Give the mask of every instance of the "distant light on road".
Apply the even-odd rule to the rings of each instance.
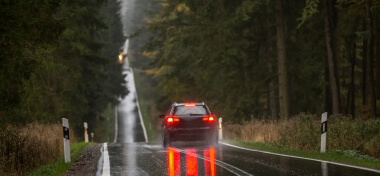
[[[119,55],[119,60],[118,58],[119,63],[123,63],[123,54],[121,52]]]

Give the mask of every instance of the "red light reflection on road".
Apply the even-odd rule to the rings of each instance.
[[[209,160],[204,159],[205,171],[205,175],[214,176],[216,176],[215,163],[215,150],[214,148],[210,148],[206,150],[204,150],[204,158],[208,158]]]
[[[216,153],[215,148],[211,147],[211,148],[204,149],[203,154],[203,156],[201,156],[197,155],[197,150],[195,149],[186,149],[182,152],[185,156],[185,162],[183,159],[182,161],[183,166],[185,166],[182,171],[186,172],[186,176],[194,176],[203,175],[198,173],[198,157],[204,160],[204,175],[207,176],[216,176],[216,172],[215,161]],[[178,150],[169,147],[167,150],[168,171],[168,175],[171,176],[176,176],[181,175],[181,152]],[[202,167],[200,162],[200,167]]]
[[[180,155],[179,151],[176,151],[176,150],[172,148],[168,148],[167,150],[168,162],[168,172],[169,176],[172,176],[181,175],[180,164]]]
[[[187,149],[185,150],[186,158],[186,175],[189,176],[197,176],[198,168],[197,162],[196,151],[195,149]]]

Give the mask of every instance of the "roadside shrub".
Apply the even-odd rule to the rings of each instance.
[[[320,117],[316,115],[304,113],[302,113],[287,120],[282,120],[278,121],[272,120],[271,121],[255,120],[241,124],[224,124],[223,132],[226,139],[239,140],[250,142],[261,142],[281,147],[285,147],[299,150],[320,151]],[[327,150],[346,151],[353,151],[375,157],[380,157],[380,119],[363,120],[361,119],[353,119],[349,117],[341,116],[330,116],[328,119]]]
[[[63,153],[63,141],[62,126],[58,124],[47,125],[35,124],[29,124],[20,128],[12,126],[8,126],[0,131],[0,164],[0,175],[26,175],[30,171],[41,165],[54,161]]]
[[[318,117],[311,114],[307,114],[303,113],[296,116],[288,120],[281,121],[279,127],[279,138],[272,143],[279,146],[283,146],[300,150],[314,150],[318,149],[318,145],[320,137],[320,122],[316,120]]]
[[[368,120],[364,120],[356,119],[354,120],[339,116],[337,117],[332,117],[329,124],[330,124],[329,128],[332,129],[328,132],[327,136],[328,142],[328,148],[332,150],[356,150],[372,156],[380,157],[380,120],[373,120],[375,119]]]

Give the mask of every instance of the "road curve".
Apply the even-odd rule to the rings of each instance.
[[[140,112],[136,90],[134,79],[133,70],[129,66],[128,60],[125,58],[123,70],[123,74],[127,76],[125,78],[126,84],[125,86],[129,92],[120,102],[116,110],[117,115],[116,116],[116,121],[117,129],[114,142],[122,143],[143,142],[147,142],[147,136]]]

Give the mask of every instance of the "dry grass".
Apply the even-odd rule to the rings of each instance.
[[[63,134],[62,126],[59,124],[44,125],[38,124],[29,124],[22,127],[8,126],[0,131],[0,163],[4,163],[0,165],[0,175],[24,175],[26,174],[40,165],[55,161],[63,152]],[[70,139],[74,139],[72,133],[70,135]]]
[[[281,124],[273,121],[267,121],[253,120],[248,122],[243,125],[237,124],[225,124],[223,129],[224,133],[228,139],[234,139],[234,140],[238,139],[244,141],[250,141],[268,143],[272,143],[278,139],[279,133],[279,129],[280,131],[279,124],[281,127]]]
[[[238,140],[249,142],[260,142],[282,147],[285,147],[300,150],[318,151],[320,146],[320,117],[309,114],[300,114],[288,120],[274,121],[267,121],[253,120],[249,122],[241,124],[224,124],[224,134],[227,139]],[[357,151],[361,153],[376,157],[380,157],[380,120],[353,120],[347,117],[340,116],[336,117],[329,117],[328,131],[327,136],[327,146],[329,150],[350,150]]]

